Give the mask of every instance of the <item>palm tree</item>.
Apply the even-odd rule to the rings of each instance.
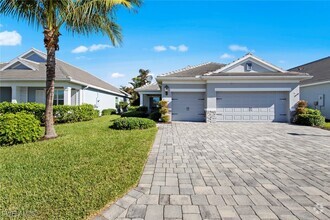
[[[54,92],[55,70],[56,60],[55,55],[59,48],[60,31],[64,29],[74,34],[83,34],[87,35],[93,33],[101,33],[109,37],[113,45],[117,45],[121,43],[122,38],[121,29],[115,22],[115,11],[120,5],[128,9],[132,9],[141,5],[141,0],[1,0],[0,5],[0,13],[6,16],[12,16],[25,20],[29,23],[43,28],[44,44],[47,52],[46,71],[46,100],[45,123],[45,133],[44,138],[48,139],[57,137],[53,120],[53,104]]]

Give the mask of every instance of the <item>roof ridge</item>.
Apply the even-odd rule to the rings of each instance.
[[[207,63],[202,63],[197,65],[191,66],[189,65],[186,67],[179,69],[169,72],[159,75],[159,76],[163,77],[161,76],[166,76],[176,73],[184,71],[189,70],[202,66],[212,63],[213,62],[205,62]]]
[[[155,85],[158,83],[156,82],[151,82],[153,83],[146,84],[140,87],[139,87],[135,89],[143,88],[148,86]]]
[[[289,71],[296,68],[308,65],[314,63],[322,61],[330,58],[330,56],[326,56],[328,57],[321,58],[307,63],[300,65],[294,67],[287,70]]]

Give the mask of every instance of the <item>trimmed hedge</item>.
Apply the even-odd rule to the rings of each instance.
[[[107,115],[111,115],[116,114],[117,110],[115,109],[114,109],[108,108],[110,109],[103,109],[102,112],[102,116]]]
[[[133,117],[129,118],[121,118],[114,120],[112,125],[109,127],[118,130],[126,130],[141,129],[145,129],[149,128],[156,127],[156,123],[152,120],[144,118],[136,118]]]
[[[12,113],[14,114],[20,112],[24,112],[32,114],[41,122],[45,121],[44,120],[45,109],[45,105],[44,104],[34,103],[17,103],[4,102],[0,103],[0,114]]]
[[[325,124],[325,117],[321,116],[322,115],[305,114],[299,114],[301,115],[297,115],[295,122],[295,123],[300,125],[315,126],[321,126]]]
[[[19,112],[15,114],[11,113],[8,113],[0,115],[0,146],[11,145],[26,143],[37,141],[41,136],[41,132],[40,121],[30,114],[23,112]]]
[[[155,111],[153,112],[149,115],[149,119],[150,119],[156,122],[159,122],[160,117],[161,119],[161,113],[159,111]]]
[[[138,111],[128,111],[130,112],[125,112],[121,114],[121,117],[130,117],[143,118],[147,118],[148,116],[148,114],[144,112]]]
[[[82,104],[84,105],[76,106],[60,105],[54,106],[54,112],[55,122],[58,123],[68,123],[84,121],[88,121],[99,116],[99,111],[94,109],[93,105],[87,104]]]
[[[140,106],[135,110],[138,111],[146,113],[148,112],[148,107],[146,106]]]
[[[55,123],[66,123],[83,121],[87,121],[99,116],[99,111],[94,109],[93,105],[88,104],[85,104],[78,106],[58,105],[53,107],[53,111]],[[11,113],[25,112],[34,115],[36,119],[37,119],[42,123],[44,123],[45,105],[37,103],[14,103],[4,102],[0,104],[0,114]]]
[[[137,111],[137,109],[141,106],[129,106],[128,109],[128,111]]]

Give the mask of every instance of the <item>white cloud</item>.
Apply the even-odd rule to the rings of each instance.
[[[185,45],[183,44],[178,46],[178,51],[180,52],[184,52],[188,51],[189,48]]]
[[[249,51],[247,47],[245,46],[238,45],[236,44],[232,44],[234,45],[230,45],[229,48],[231,51],[239,51],[248,52]]]
[[[120,78],[125,77],[125,75],[120,73],[112,73],[111,76],[113,78]]]
[[[89,49],[85,46],[78,46],[78,47],[72,50],[71,52],[74,53],[84,53],[88,51]]]
[[[154,51],[158,52],[162,52],[167,50],[167,48],[166,47],[162,45],[157,45],[159,46],[155,46],[153,47]]]
[[[2,31],[4,32],[0,32],[0,46],[12,46],[21,45],[22,39],[22,37],[18,32],[14,31]]]
[[[175,46],[169,46],[169,49],[175,51],[177,50],[177,47]]]
[[[103,50],[108,48],[112,48],[112,46],[107,44],[94,44],[88,47],[83,45],[79,46],[71,51],[73,53],[79,53],[92,52],[100,50]]]
[[[236,57],[227,53],[225,53],[221,55],[220,58],[221,59],[232,59]]]
[[[89,47],[89,51],[91,52],[95,51],[102,50],[109,48],[113,48],[112,47],[111,45],[103,44],[93,44],[93,45]]]

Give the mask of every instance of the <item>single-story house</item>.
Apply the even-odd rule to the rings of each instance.
[[[302,81],[300,85],[301,95],[301,99],[308,102],[309,107],[319,109],[326,118],[330,120],[330,56],[322,59],[298,66],[291,69],[289,71],[303,72],[307,72],[314,77],[307,80]]]
[[[115,108],[116,104],[122,101],[127,101],[129,95],[108,83],[87,72],[65,62],[57,59],[56,62],[56,75],[55,82],[54,105],[71,105],[92,104],[96,109],[101,110],[109,108]],[[3,101],[18,103],[32,102],[45,103],[46,96],[45,91],[46,69],[45,63],[46,61],[46,54],[36,49],[32,49],[19,56],[7,63],[0,63],[0,102],[5,102]]]
[[[261,121],[290,122],[292,114],[295,110],[296,104],[300,99],[300,91],[299,84],[304,80],[312,78],[309,74],[305,73],[284,70],[249,53],[239,59],[226,65],[212,62],[195,66],[191,66],[161,75],[156,78],[157,82],[137,89],[141,98],[140,104],[152,108],[159,99],[168,101],[169,105],[169,110],[172,121],[198,121],[211,123],[215,122],[232,121]]]

